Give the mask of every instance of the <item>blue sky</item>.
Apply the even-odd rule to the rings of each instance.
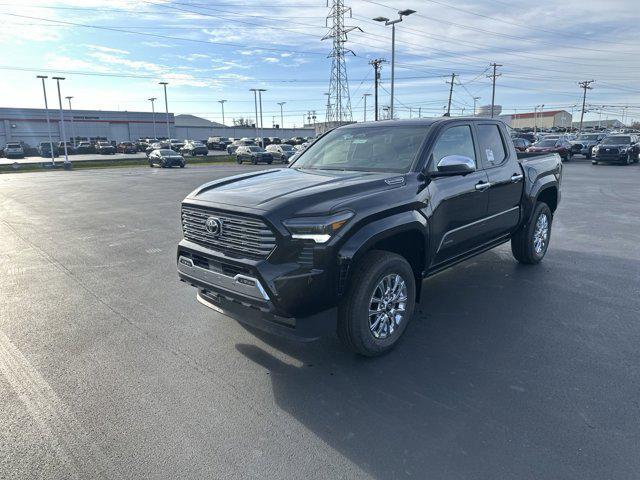
[[[62,95],[73,95],[74,108],[141,111],[150,110],[149,97],[163,98],[159,80],[168,80],[170,112],[192,114],[221,121],[219,99],[225,99],[226,118],[254,116],[252,88],[263,88],[264,125],[279,122],[280,102],[285,102],[285,126],[300,125],[307,110],[315,110],[320,120],[324,118],[330,63],[327,54],[331,45],[320,38],[326,33],[325,18],[328,10],[322,0],[207,1],[201,0],[100,1],[96,0],[6,0],[0,4],[4,32],[0,40],[3,55],[0,64],[0,106],[42,107],[42,94],[35,75],[67,71]],[[410,8],[418,11],[398,25],[396,55],[396,112],[401,117],[412,115],[441,115],[448,96],[448,75],[458,73],[454,91],[453,114],[471,113],[474,96],[480,96],[479,105],[491,102],[491,87],[487,69],[489,62],[501,63],[495,102],[507,112],[532,111],[535,105],[545,104],[544,110],[563,108],[578,115],[581,96],[577,81],[595,79],[594,88],[588,95],[590,110],[586,118],[621,118],[625,104],[627,119],[640,119],[640,62],[637,0],[563,1],[354,0],[346,2],[354,12],[347,24],[360,26],[365,32],[352,32],[348,46],[357,54],[347,60],[354,119],[363,119],[362,94],[373,92],[373,73],[368,61],[380,57],[390,60],[390,29],[370,20],[378,15],[392,17],[398,9]],[[381,104],[389,104],[389,64],[383,66]],[[50,84],[50,102],[54,101],[54,84]],[[369,97],[369,119],[373,115]]]

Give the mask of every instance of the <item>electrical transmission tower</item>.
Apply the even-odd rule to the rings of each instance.
[[[326,117],[328,121],[352,121],[352,113],[345,56],[349,53],[355,56],[354,52],[349,49],[345,48],[348,33],[356,29],[362,31],[358,26],[345,26],[344,22],[345,14],[352,15],[351,8],[344,5],[344,0],[327,0],[327,8],[331,4],[331,8],[326,20],[326,26],[331,29],[321,40],[332,39],[332,49],[329,56],[332,60],[328,104]]]

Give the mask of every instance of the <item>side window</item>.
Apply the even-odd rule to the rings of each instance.
[[[435,172],[438,162],[443,158],[452,155],[461,155],[470,158],[476,162],[476,158],[472,134],[470,126],[466,125],[461,125],[448,128],[443,132],[437,140],[432,152],[433,160],[430,169]]]
[[[498,125],[494,124],[478,124],[477,126],[479,139],[478,138],[481,155],[485,168],[496,166],[502,164],[506,158],[506,151]]]

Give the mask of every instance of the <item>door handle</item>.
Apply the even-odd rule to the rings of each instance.
[[[523,179],[523,175],[521,174],[513,174],[511,178],[511,182],[514,183],[518,182]]]
[[[478,191],[484,191],[491,187],[491,183],[487,182],[480,182],[475,185],[475,189]]]

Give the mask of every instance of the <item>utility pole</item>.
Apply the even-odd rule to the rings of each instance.
[[[367,120],[367,97],[372,95],[369,93],[365,93],[364,95],[363,93],[364,105],[364,114],[363,121],[366,122]]]
[[[226,100],[222,99],[224,100],[220,100],[217,102],[221,104],[222,121],[223,127],[225,124],[225,120],[224,107],[224,103],[228,100]]]
[[[148,99],[151,103],[152,107],[152,119],[154,140],[157,140],[156,124],[155,113],[155,108],[154,103],[157,99],[156,97],[152,97]]]
[[[491,67],[493,67],[493,73],[487,77],[492,78],[492,93],[491,114],[491,118],[495,117],[494,116],[495,104],[495,94],[496,78],[501,75],[496,73],[497,68],[503,66],[503,65],[495,63],[490,64]]]
[[[36,76],[42,80],[42,84],[44,97],[45,108],[45,112],[47,127],[49,141],[52,164],[55,168],[55,158],[51,133],[48,105],[46,90],[45,81],[49,76],[40,75]]]
[[[380,72],[381,64],[387,60],[381,59],[374,59],[368,63],[374,67],[374,103],[375,113],[374,117],[375,121],[379,120],[378,92],[380,77]]]
[[[482,97],[476,96],[478,97],[473,97],[473,116],[476,116],[476,107],[477,101]]]
[[[325,123],[326,122],[330,122],[332,117],[331,108],[330,98],[330,94],[331,93],[327,92],[323,95],[327,96],[326,111]]]
[[[261,93],[267,90],[265,89],[257,89],[260,109],[260,139],[261,147],[264,148],[263,125],[263,121]]]
[[[67,96],[65,97],[68,101],[69,109],[71,117],[70,118],[73,144],[74,148],[76,147],[75,130],[72,110],[71,99],[73,99],[73,96]]]
[[[418,110],[418,118],[421,118],[421,107],[419,107]]]
[[[166,116],[167,137],[167,141],[169,141],[171,137],[170,133],[169,116],[168,104],[167,93],[167,88],[168,82],[159,82],[160,85],[163,85],[164,91],[165,102]]]
[[[279,107],[280,105],[281,121],[280,128],[284,128],[283,111],[283,105],[287,103],[285,102],[278,102]]]
[[[446,83],[450,83],[450,88],[446,116],[450,116],[450,112],[452,99],[453,88],[456,75],[455,73],[452,73],[451,77],[451,81]]]
[[[63,112],[62,99],[60,87],[60,81],[65,79],[65,77],[52,77],[52,79],[55,79],[57,84],[57,89],[59,100],[60,123],[61,127],[60,136],[63,143],[64,152],[65,158],[64,163],[65,169],[69,169],[71,165],[68,157],[68,153],[64,121]]]
[[[589,81],[584,81],[578,82],[579,87],[583,89],[583,98],[581,114],[579,128],[579,133],[583,132],[582,131],[583,121],[585,111],[586,99],[586,94],[587,90],[589,90],[593,88],[593,87],[589,86],[596,81],[594,80],[587,80]]]

